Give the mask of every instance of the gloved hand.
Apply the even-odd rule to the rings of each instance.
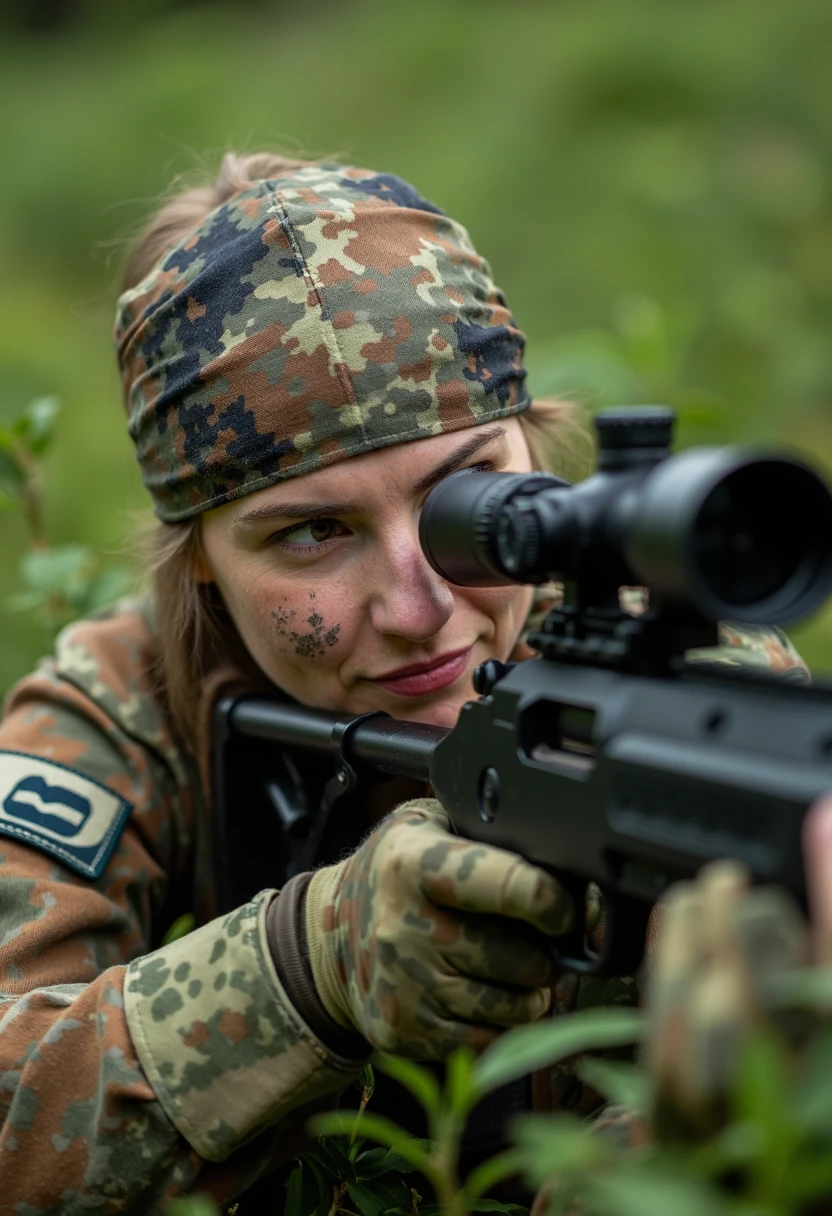
[[[729,1117],[730,1098],[745,1037],[764,1025],[775,1031],[785,1046],[798,1049],[811,1025],[804,1012],[782,1009],[776,998],[776,985],[785,973],[808,962],[809,936],[802,917],[788,892],[775,887],[750,888],[746,872],[738,862],[720,861],[705,867],[694,881],[673,887],[663,908],[648,983],[649,1034],[646,1055],[653,1093],[651,1124],[657,1139],[691,1141],[716,1133]]]
[[[306,896],[306,928],[308,955],[317,992],[329,1015],[345,1028],[357,1031],[379,1049],[422,1059],[441,1059],[463,1042],[482,1049],[505,1027],[535,1020],[548,1010],[553,970],[544,935],[558,935],[570,929],[574,913],[571,899],[554,878],[514,854],[450,835],[448,816],[435,799],[418,799],[404,804],[386,818],[350,858],[314,873]]]

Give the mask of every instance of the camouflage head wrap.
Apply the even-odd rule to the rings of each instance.
[[[524,339],[465,230],[398,178],[343,166],[315,165],[255,184],[218,208],[119,301],[116,335],[130,429],[145,482],[163,521],[182,520],[273,483],[364,452],[513,415],[527,408],[522,361]]]

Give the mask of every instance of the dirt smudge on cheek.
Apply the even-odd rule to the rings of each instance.
[[[309,614],[302,623],[307,628],[301,628],[301,622],[295,627],[296,611],[279,606],[271,613],[277,635],[293,646],[297,657],[311,660],[322,656],[336,645],[341,629],[341,624],[327,626],[323,616],[313,605]],[[310,592],[310,600],[315,600],[315,592]]]

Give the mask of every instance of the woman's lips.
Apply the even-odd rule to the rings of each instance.
[[[465,650],[441,659],[428,669],[413,673],[381,678],[374,681],[389,690],[403,696],[413,696],[422,695],[445,687],[456,681],[464,671],[471,653],[471,646]]]

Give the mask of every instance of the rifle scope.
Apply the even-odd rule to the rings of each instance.
[[[751,624],[789,624],[813,612],[832,591],[832,495],[822,478],[802,462],[778,453],[760,453],[738,448],[696,448],[670,455],[674,412],[661,406],[602,410],[596,416],[599,456],[597,472],[576,486],[550,474],[500,474],[465,471],[450,476],[429,493],[420,520],[420,540],[428,561],[443,578],[456,585],[479,586],[564,580],[584,585],[643,585],[670,604],[695,609],[709,620],[738,619]]]

